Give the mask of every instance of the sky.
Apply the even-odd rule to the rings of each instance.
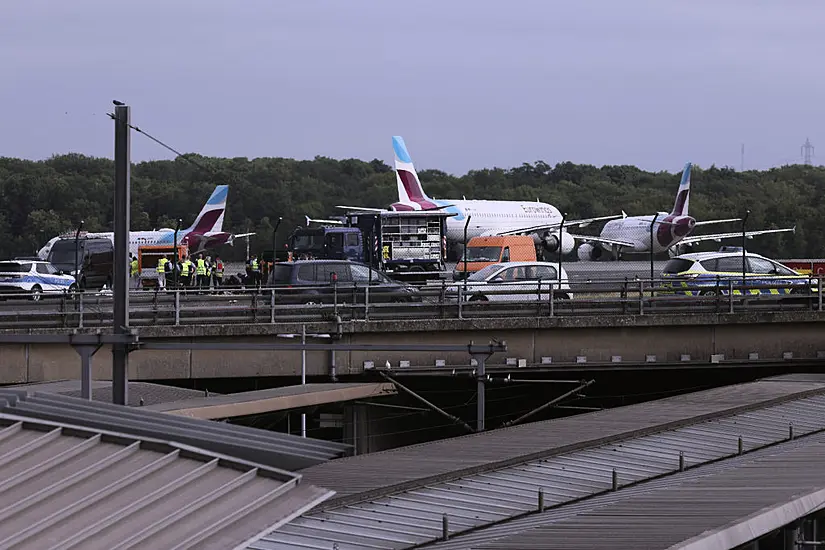
[[[391,135],[403,135],[417,169],[432,168],[459,175],[473,169],[516,166],[534,161],[635,165],[648,170],[680,171],[685,162],[740,168],[742,143],[746,170],[799,162],[806,137],[823,149],[813,162],[823,165],[825,153],[825,75],[818,60],[825,51],[825,11],[820,0],[420,0],[405,2],[386,0],[2,0],[0,16],[0,156],[40,159],[68,152],[111,157],[113,152],[112,98],[131,105],[132,123],[179,150],[221,157],[378,158],[392,164]],[[174,158],[173,154],[140,135],[132,135],[132,161]]]

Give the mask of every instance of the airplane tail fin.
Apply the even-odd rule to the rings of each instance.
[[[687,216],[689,211],[690,178],[691,172],[691,164],[689,161],[685,166],[682,175],[681,181],[678,190],[672,213],[671,214],[675,216]]]
[[[221,232],[224,219],[228,192],[228,185],[218,185],[198,215],[194,222],[187,230],[189,232],[201,233],[216,232]]]
[[[427,210],[438,208],[437,204],[433,200],[428,197],[424,191],[402,136],[393,136],[393,147],[395,154],[395,163],[399,202],[414,206],[418,209]]]

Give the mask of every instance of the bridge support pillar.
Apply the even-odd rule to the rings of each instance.
[[[92,400],[91,384],[92,376],[91,363],[93,355],[100,349],[101,345],[73,345],[75,351],[80,355],[81,361],[81,399]]]

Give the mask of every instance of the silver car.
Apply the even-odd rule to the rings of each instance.
[[[455,300],[460,288],[464,296],[464,300],[473,301],[526,301],[549,300],[551,286],[554,290],[554,297],[562,299],[570,299],[570,288],[567,274],[564,269],[555,263],[545,262],[508,262],[490,265],[470,275],[465,281],[454,283],[448,290],[450,296]],[[561,277],[558,276],[561,269]]]

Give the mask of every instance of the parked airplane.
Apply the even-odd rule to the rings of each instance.
[[[188,245],[190,253],[196,253],[225,244],[232,244],[235,238],[251,236],[255,233],[234,234],[222,231],[228,193],[228,185],[218,185],[191,226],[178,231],[178,244]],[[154,245],[161,246],[165,245],[172,246],[174,241],[175,231],[169,227],[153,231],[131,231],[129,238],[129,248],[131,253],[136,254],[139,246]],[[43,259],[47,258],[52,245],[56,241],[61,237],[74,236],[74,232],[53,238],[38,252],[38,256]],[[101,232],[97,233],[83,232],[84,237],[103,237],[114,240],[114,232]]]
[[[618,215],[574,220],[564,220],[562,228],[562,214],[555,206],[537,201],[533,202],[493,200],[439,200],[430,198],[424,191],[402,136],[393,136],[398,197],[398,201],[389,206],[389,210],[400,211],[427,210],[443,210],[453,215],[446,220],[447,240],[452,243],[463,243],[465,225],[470,217],[466,237],[504,235],[529,235],[549,253],[557,252],[560,247],[563,254],[573,252],[575,245],[575,238],[565,230],[569,227],[584,227],[593,222],[618,218]],[[339,205],[338,208],[354,211],[379,212],[386,209],[355,207]]]
[[[720,241],[724,239],[741,238],[743,232],[736,232],[691,236],[693,229],[698,226],[741,221],[741,218],[697,221],[688,214],[690,190],[691,163],[687,163],[684,168],[673,209],[671,213],[659,212],[655,215],[627,216],[623,214],[623,218],[607,222],[603,228],[599,237],[581,238],[585,242],[579,246],[578,257],[582,260],[599,260],[605,251],[612,252],[612,258],[617,259],[624,253],[636,253],[651,252],[651,234],[653,253],[668,251],[673,255],[680,254],[683,248],[704,241]],[[795,228],[752,231],[745,232],[747,238],[763,234],[795,231]]]

